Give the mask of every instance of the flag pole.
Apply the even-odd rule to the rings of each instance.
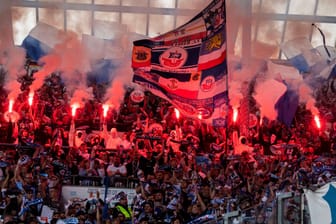
[[[301,201],[300,206],[300,224],[304,224],[304,214],[305,210],[304,203],[304,195],[302,192],[300,195],[300,203]]]
[[[226,123],[225,132],[225,142],[226,140],[225,147],[225,154],[228,155],[228,143],[229,127],[229,105],[228,107],[229,103],[229,99],[228,95],[229,97],[228,80],[229,72],[228,72],[226,80],[227,97],[227,101],[226,104],[227,102],[225,117],[226,115],[225,119]]]
[[[228,51],[226,51],[225,54],[226,54],[227,62],[227,75],[225,85],[226,83],[227,98],[227,102],[225,117],[226,115],[225,122],[226,120],[225,135],[226,135],[225,138],[226,143],[225,144],[225,153],[227,157],[228,155],[228,144],[229,126],[229,108],[228,104],[229,106],[229,74],[228,63],[229,65]],[[227,1],[224,2],[225,6],[225,32],[227,29],[227,21],[226,17]],[[228,40],[227,33],[226,31],[226,40]],[[228,45],[228,41],[224,44]],[[228,49],[228,46],[226,46],[226,49]]]

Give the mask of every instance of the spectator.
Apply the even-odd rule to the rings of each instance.
[[[146,220],[148,224],[154,224],[156,222],[157,218],[154,213],[154,206],[153,201],[146,200],[142,205],[143,210],[139,215],[137,218],[137,219],[140,223]]]
[[[123,133],[122,136],[122,140],[120,145],[123,147],[121,148],[125,150],[129,150],[133,147],[132,146],[128,133]]]
[[[123,221],[122,223],[126,224],[130,224],[133,223],[132,217],[133,217],[131,208],[128,207],[128,203],[127,196],[124,192],[120,192],[116,197],[118,200],[118,201],[114,207],[113,212],[112,214],[114,219],[118,219],[118,221]]]
[[[106,144],[106,148],[112,150],[110,149],[114,150],[119,149],[120,145],[122,145],[122,140],[118,135],[117,129],[116,128],[112,128],[109,134],[105,134],[106,138],[105,136]]]
[[[145,177],[147,177],[149,175],[153,175],[154,173],[154,168],[156,164],[157,161],[156,160],[151,149],[147,147],[145,150],[145,156],[141,156],[139,162],[139,167],[144,173]]]
[[[83,131],[79,130],[77,131],[76,132],[74,146],[76,147],[80,147],[84,142],[85,137],[83,133]]]
[[[125,178],[127,175],[127,171],[126,167],[121,161],[120,157],[118,156],[117,155],[114,159],[114,160],[113,164],[108,165],[107,170],[106,168],[107,175],[111,178],[111,182],[112,186],[121,187],[121,186],[125,186],[126,179]]]
[[[167,207],[165,204],[164,190],[161,190],[161,188],[157,188],[159,189],[154,190],[154,197],[153,201],[154,205],[154,213],[157,218],[157,221],[162,222],[163,222],[166,216],[167,208]]]
[[[126,166],[128,177],[135,178],[137,178],[137,174],[140,169],[140,154],[137,150],[133,150],[131,153],[131,155],[130,160],[127,162]]]

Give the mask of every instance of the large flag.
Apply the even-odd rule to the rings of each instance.
[[[312,224],[320,224],[325,223],[332,224],[336,224],[336,183],[332,182],[327,184],[314,191],[310,190],[305,190],[305,195],[307,200]]]
[[[28,57],[36,61],[37,61],[42,57],[48,54],[53,48],[56,44],[62,42],[60,33],[61,34],[60,30],[54,27],[44,23],[40,22],[30,31],[30,32],[28,36],[23,40],[22,45],[23,48],[26,49]]]
[[[215,0],[187,23],[174,30],[153,38],[134,41],[132,60],[132,66],[134,71],[133,82],[137,83],[143,86],[154,94],[169,101],[176,107],[186,116],[193,117],[201,117],[203,120],[216,126],[224,126],[228,100],[227,87],[226,41],[226,23],[225,0]]]

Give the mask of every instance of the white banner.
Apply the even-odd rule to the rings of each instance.
[[[305,195],[307,200],[312,224],[320,224],[325,223],[332,224],[336,224],[336,182],[332,182],[325,185],[314,191],[310,190],[305,190]]]

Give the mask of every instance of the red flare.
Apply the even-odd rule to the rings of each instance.
[[[29,106],[32,106],[34,96],[34,92],[30,92],[28,98],[28,100]]]
[[[321,129],[321,125],[320,120],[318,116],[319,115],[315,115],[314,117],[315,123],[318,129]]]
[[[101,107],[103,107],[103,113],[104,119],[107,115],[107,113],[109,109],[109,105],[105,104]]]
[[[235,123],[237,120],[238,116],[238,112],[237,108],[234,108],[233,111],[233,122]]]
[[[9,101],[9,107],[8,112],[13,112],[13,109],[14,101],[15,100],[11,99]]]
[[[77,103],[75,103],[71,105],[72,111],[72,117],[75,117],[77,107],[78,109],[80,105]]]
[[[180,111],[176,108],[174,108],[175,115],[178,120],[180,117]]]

